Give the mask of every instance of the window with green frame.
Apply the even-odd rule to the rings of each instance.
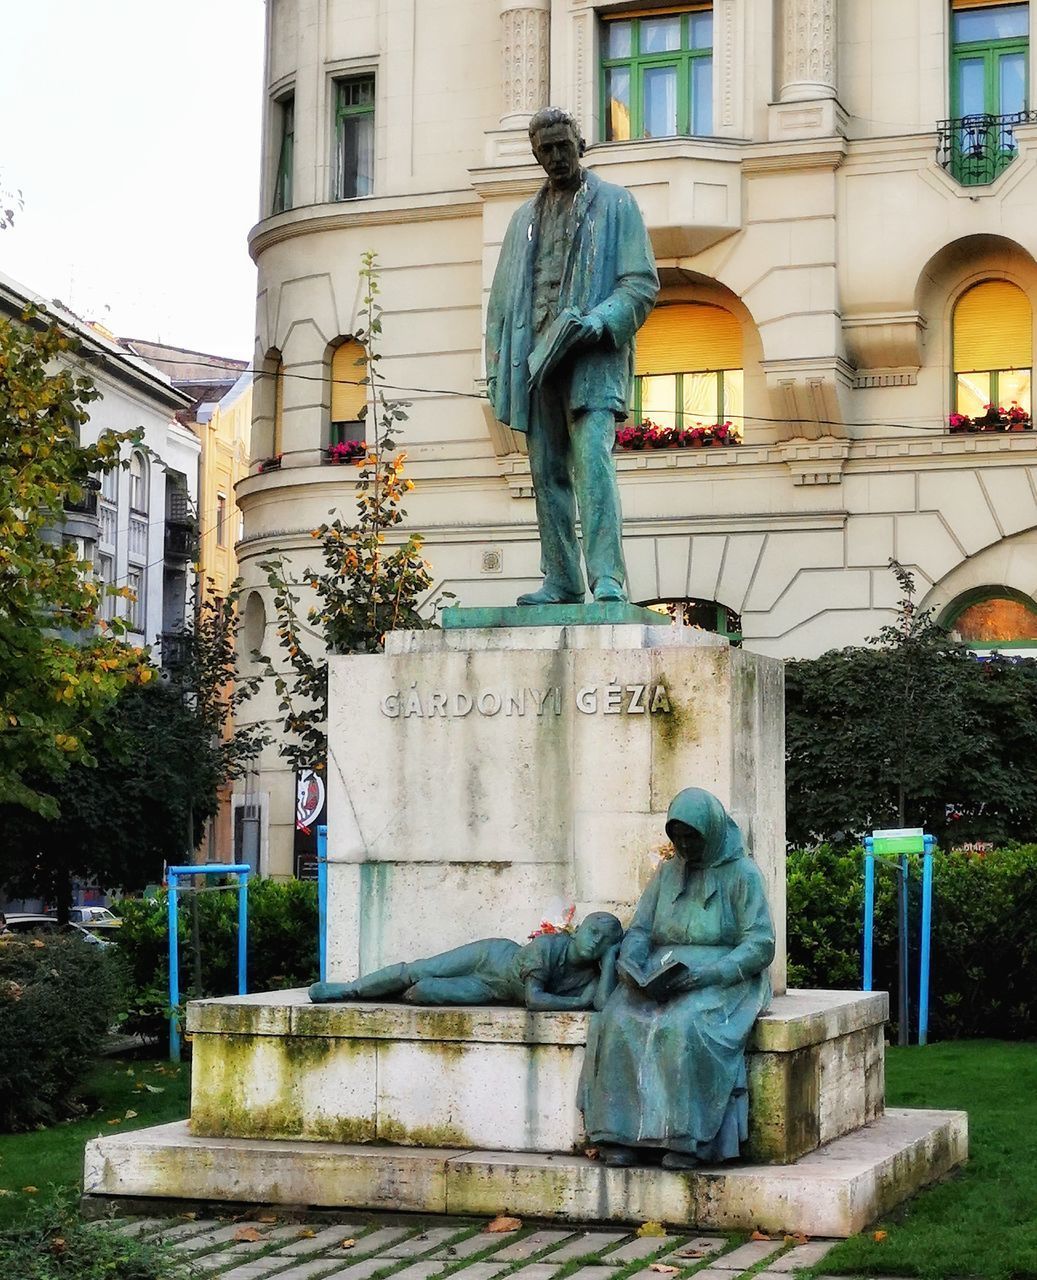
[[[942,623],[954,638],[975,649],[1037,649],[1037,603],[1033,598],[1011,588],[990,586],[973,590],[955,600],[944,613]]]
[[[279,110],[281,130],[281,136],[278,157],[272,213],[278,213],[292,208],[293,153],[294,149],[294,95],[290,94],[279,99],[276,105]]]
[[[372,194],[374,185],[374,139],[375,79],[373,75],[364,75],[336,81],[334,181],[334,198],[343,200]]]
[[[632,405],[635,423],[647,420],[666,428],[688,429],[732,420],[740,428],[743,414],[743,352],[741,324],[731,312],[719,305],[664,299],[656,305],[638,335],[635,351],[635,374]]]
[[[711,425],[731,420],[740,428],[743,414],[743,373],[741,369],[697,371],[652,375],[640,375],[634,378],[633,413],[635,422],[651,421],[659,426],[689,429],[698,425]]]
[[[601,102],[602,133],[605,141],[657,138],[679,135],[709,136],[713,128],[713,14],[711,5],[698,5],[684,10],[620,16],[602,21]]]
[[[1018,154],[1013,126],[1028,109],[1029,7],[1027,3],[980,5],[959,0],[952,8],[952,33],[950,98],[953,123],[950,162],[951,173],[964,185],[982,185],[994,180]]]

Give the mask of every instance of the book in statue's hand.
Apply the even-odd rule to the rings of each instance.
[[[582,317],[573,307],[564,308],[549,327],[528,357],[529,387],[531,391],[539,390],[546,379],[555,371],[570,352],[575,349],[583,333]]]
[[[617,967],[620,972],[628,977],[639,990],[649,997],[658,1001],[665,999],[674,993],[678,985],[691,973],[684,963],[667,955],[660,965],[646,969],[627,960],[619,960]]]

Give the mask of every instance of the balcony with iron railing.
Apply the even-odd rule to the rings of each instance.
[[[199,544],[199,530],[193,502],[186,490],[174,489],[167,492],[164,537],[164,556],[167,561],[181,564],[197,555]]]
[[[101,481],[93,477],[89,477],[82,482],[83,493],[81,498],[76,500],[66,497],[63,503],[64,511],[68,514],[96,517],[98,512],[98,495],[101,488]]]
[[[999,115],[981,113],[940,121],[938,125],[937,162],[962,186],[990,185],[1015,159],[1019,151],[1018,127],[1037,123],[1037,111],[1023,111]]]
[[[160,636],[160,658],[162,670],[170,672],[181,671],[189,664],[190,656],[191,634],[179,631],[177,632],[162,632]]]

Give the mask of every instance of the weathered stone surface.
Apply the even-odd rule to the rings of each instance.
[[[192,1131],[199,1135],[388,1142],[408,1145],[546,1152],[580,1150],[585,1136],[575,1101],[590,1013],[533,1014],[513,1008],[430,1008],[369,1004],[311,1005],[304,991],[290,991],[259,1000],[267,1024],[290,1027],[289,1035],[256,1035],[248,996],[191,1003],[188,1023],[193,1032]],[[888,1005],[885,993],[791,992],[775,998],[768,1013],[756,1023],[750,1042],[750,1159],[787,1162],[879,1115],[882,1104],[882,1026]]]
[[[710,1266],[718,1270],[738,1274],[758,1265],[784,1248],[784,1242],[780,1239],[776,1241],[750,1241],[713,1260]]]
[[[414,955],[416,937],[429,952],[487,936],[525,937],[556,904],[575,903],[578,912],[613,910],[626,920],[654,867],[669,802],[684,786],[699,785],[715,793],[739,824],[764,875],[779,940],[771,977],[777,992],[784,989],[783,685],[781,664],[680,627],[574,626],[393,633],[385,655],[343,655],[330,662],[329,757],[329,980],[340,981]],[[406,802],[386,808],[385,777],[406,778]]]
[[[814,1266],[826,1256],[834,1246],[833,1241],[813,1241],[795,1247],[773,1260],[768,1262],[766,1271],[762,1274],[769,1277],[779,1275],[786,1277],[794,1270]]]

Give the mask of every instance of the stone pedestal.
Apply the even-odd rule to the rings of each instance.
[[[384,1143],[521,1152],[568,1153],[583,1151],[586,1141],[576,1097],[591,1014],[532,1014],[517,1008],[414,1008],[398,1004],[311,1005],[304,990],[191,1003],[188,1022],[193,1048],[191,1127],[194,1135]],[[758,1020],[749,1045],[750,1137],[746,1158],[759,1163],[788,1163],[878,1117],[883,1109],[883,1028],[887,1013],[886,993],[799,991],[775,998],[769,1012]]]
[[[777,994],[785,988],[785,911],[783,681],[781,662],[731,648],[723,638],[671,625],[660,623],[483,627],[390,634],[384,655],[334,657],[330,664],[329,759],[329,976],[332,981],[485,936],[525,937],[547,916],[575,903],[578,916],[597,909],[614,911],[626,923],[657,862],[668,803],[684,787],[698,785],[714,792],[737,820],[764,875],[779,942],[771,977]]]

